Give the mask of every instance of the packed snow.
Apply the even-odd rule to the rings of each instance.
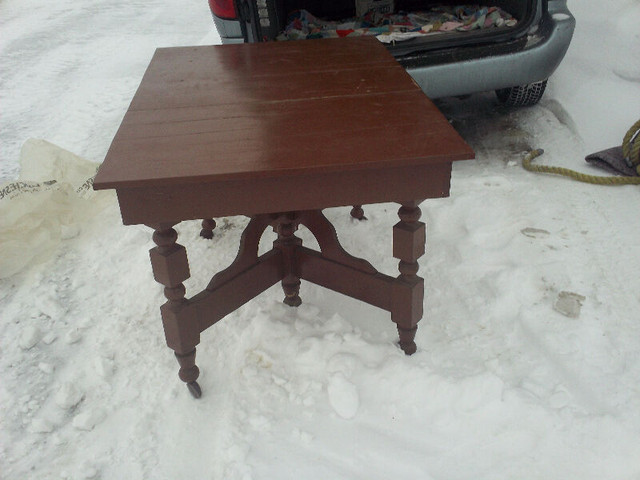
[[[297,309],[283,305],[281,288],[273,287],[205,332],[197,351],[203,397],[195,401],[177,376],[177,362],[165,344],[158,308],[164,301],[161,286],[153,281],[147,252],[153,245],[148,227],[122,225],[114,192],[91,192],[86,183],[103,157],[156,47],[218,43],[206,1],[160,2],[3,0],[0,4],[1,181],[26,185],[0,201],[0,479],[367,479],[487,479],[640,480],[640,192],[637,186],[601,187],[524,171],[519,165],[525,151],[541,146],[547,153],[537,161],[595,173],[583,160],[585,154],[618,145],[640,113],[640,2],[633,0],[569,2],[578,24],[572,45],[539,106],[514,111],[498,107],[492,94],[439,101],[438,105],[477,153],[477,160],[455,163],[450,198],[426,201],[422,206],[429,250],[419,263],[426,283],[425,312],[417,333],[418,352],[408,358],[396,345],[397,333],[386,312],[304,282],[301,289],[303,304]],[[351,220],[348,207],[327,210],[345,248],[391,275],[398,268],[391,256],[391,227],[397,220],[397,204],[366,205],[366,221]],[[179,224],[179,241],[188,249],[192,276],[186,283],[188,297],[205,287],[212,274],[231,263],[246,218],[220,218],[212,240],[200,239],[198,221]],[[298,232],[307,244],[315,244],[308,230]],[[265,234],[264,249],[273,238]]]

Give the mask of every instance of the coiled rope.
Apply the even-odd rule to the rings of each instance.
[[[527,170],[532,172],[554,174],[568,177],[581,182],[602,185],[640,185],[640,120],[638,120],[629,130],[624,137],[622,147],[622,151],[624,159],[628,166],[634,167],[639,176],[597,176],[584,174],[567,168],[532,164],[533,160],[543,154],[545,150],[539,149],[533,150],[526,155],[522,162],[523,167]]]

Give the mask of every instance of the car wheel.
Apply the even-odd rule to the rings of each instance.
[[[517,86],[498,90],[496,90],[496,94],[499,100],[505,105],[518,107],[523,106],[529,106],[537,104],[542,97],[546,88],[547,80],[521,86]]]

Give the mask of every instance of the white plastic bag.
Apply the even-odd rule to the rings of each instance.
[[[37,139],[31,139],[26,141],[21,150],[20,156],[21,172],[18,180],[0,185],[0,278],[5,278],[15,274],[28,265],[45,260],[56,250],[61,240],[77,234],[77,224],[101,210],[106,205],[104,196],[93,191],[92,184],[98,165],[46,141]]]

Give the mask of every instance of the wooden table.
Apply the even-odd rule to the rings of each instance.
[[[144,224],[154,229],[153,239],[157,246],[150,251],[154,278],[165,287],[166,304],[160,307],[167,343],[175,352],[180,365],[179,375],[196,398],[200,396],[195,355],[200,333],[280,280],[287,305],[298,306],[301,278],[389,311],[399,331],[400,347],[409,355],[417,349],[413,339],[422,313],[424,283],[418,275],[418,259],[425,251],[425,229],[418,206],[423,199],[448,196],[452,161],[473,158],[473,152],[381,43],[371,37],[292,42],[170,48],[157,49],[96,177],[94,189],[116,189],[124,224]],[[334,228],[321,211],[325,208],[391,201],[400,203],[399,221],[393,228],[393,256],[400,260],[398,278],[381,274],[367,261],[350,256],[340,245]],[[183,284],[190,275],[185,247],[178,244],[174,226],[183,220],[204,219],[202,236],[212,236],[213,218],[240,214],[252,217],[241,238],[238,255],[230,267],[215,275],[205,290],[188,299]],[[303,223],[318,240],[319,252],[305,247],[294,232]],[[270,225],[278,235],[271,251],[258,256],[258,241]]]

